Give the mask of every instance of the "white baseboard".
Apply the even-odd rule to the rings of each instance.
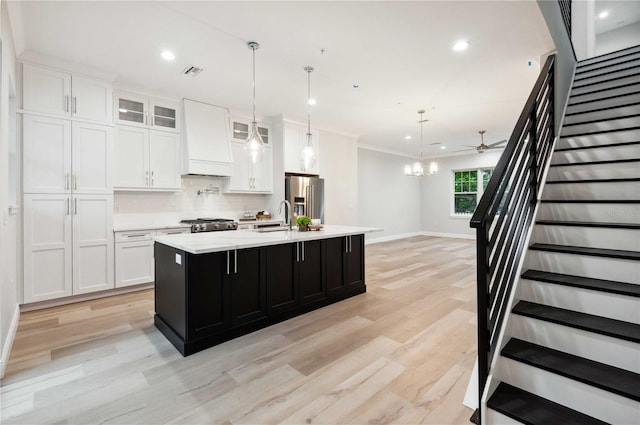
[[[4,377],[8,363],[12,347],[16,334],[18,326],[20,315],[20,309],[18,304],[16,304],[6,339],[6,340],[2,342],[2,356],[0,359],[0,378]]]
[[[365,239],[365,245],[396,240],[401,239],[417,236],[420,236],[424,233],[420,232],[411,232],[413,233],[408,233],[392,235],[385,236],[374,238],[369,239],[367,236]]]
[[[439,237],[464,239],[475,240],[477,236],[473,235],[463,234],[448,233],[430,232],[426,232],[424,231],[420,233],[425,236]]]

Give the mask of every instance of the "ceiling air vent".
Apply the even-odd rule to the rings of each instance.
[[[185,75],[194,77],[204,70],[204,68],[199,67],[191,65],[189,65],[183,70],[183,74]]]

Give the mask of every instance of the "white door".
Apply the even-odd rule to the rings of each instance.
[[[145,129],[127,126],[116,126],[114,136],[114,188],[148,188],[150,181],[148,165],[149,161],[149,131]]]
[[[253,189],[258,192],[265,193],[273,193],[273,162],[272,157],[273,153],[271,148],[266,148],[261,159],[252,165],[253,169],[252,173],[253,177]]]
[[[179,104],[172,102],[165,101],[157,99],[150,99],[149,103],[150,123],[150,127],[153,129],[168,131],[179,132],[180,126],[180,121]]]
[[[149,138],[149,159],[150,181],[150,187],[156,189],[180,189],[181,182],[179,166],[180,144],[179,134],[161,131],[151,130]]]
[[[116,262],[116,286],[117,288],[146,283],[154,281],[154,245],[153,241],[139,241],[135,242],[117,243],[115,248]]]
[[[71,122],[66,119],[50,118],[28,115],[24,115],[23,124],[23,140],[24,144],[23,161],[24,193],[69,193],[71,184]]]
[[[250,161],[248,153],[244,149],[243,144],[231,142],[233,159],[233,175],[229,179],[228,183],[225,188],[225,192],[247,192],[252,190],[250,167]]]
[[[112,175],[113,133],[112,127],[78,122],[74,122],[72,128],[72,189],[75,194],[111,194],[113,190]]]
[[[296,124],[285,122],[284,125],[284,160],[285,172],[302,172],[300,159],[302,142],[306,131],[302,126]]]
[[[73,294],[75,295],[114,288],[113,205],[113,195],[79,195],[72,198],[73,236]]]
[[[72,295],[72,228],[70,196],[62,194],[57,195],[45,194],[43,195],[24,195],[24,202],[24,302],[28,303],[63,297]]]
[[[123,124],[148,128],[148,98],[132,94],[122,92],[118,92],[115,94],[114,107],[114,122],[118,124]]]
[[[71,74],[28,64],[23,64],[23,109],[27,111],[31,111],[63,116],[70,116],[71,102]]]
[[[112,123],[112,87],[110,83],[85,77],[75,76],[72,77],[72,103],[71,101],[72,116],[77,118],[93,120]]]

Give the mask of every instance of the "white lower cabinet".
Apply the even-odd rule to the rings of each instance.
[[[154,267],[154,245],[153,236],[158,235],[190,233],[190,228],[181,228],[150,230],[115,232],[115,287],[119,288],[146,283],[153,282],[155,278]]]
[[[269,194],[273,193],[273,166],[272,149],[268,146],[255,163],[251,159],[245,150],[243,144],[233,142],[232,145],[233,159],[234,163],[233,170],[233,175],[225,180],[223,191],[225,193],[246,193]]]
[[[24,196],[24,303],[30,303],[114,288],[113,269],[113,241],[111,237],[112,227],[113,197],[108,195],[29,194]]]

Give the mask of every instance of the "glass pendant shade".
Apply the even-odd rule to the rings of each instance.
[[[438,165],[436,161],[434,160],[435,161],[431,161],[429,168],[429,173],[430,175],[434,175],[437,174],[438,170]]]
[[[253,60],[253,114],[253,119],[249,128],[248,136],[244,143],[244,149],[249,155],[253,163],[256,163],[266,148],[263,140],[259,133],[255,116],[255,98],[256,100],[255,91],[256,86],[255,71],[255,50],[259,48],[259,44],[256,42],[249,42],[248,47],[252,50]]]
[[[422,163],[423,159],[423,154],[422,150],[423,146],[423,128],[422,124],[426,121],[422,117],[425,110],[417,110],[420,115],[420,120],[418,121],[420,124],[420,146],[421,150],[420,155],[420,160],[415,162],[412,164],[406,164],[404,170],[404,174],[408,176],[424,176],[424,168]]]
[[[317,158],[317,151],[314,147],[313,142],[313,138],[310,126],[310,108],[312,104],[315,104],[311,97],[310,90],[310,75],[314,68],[310,66],[304,68],[308,75],[308,95],[307,99],[308,125],[305,142],[300,152],[300,158],[302,170],[305,171],[311,170],[315,166]]]

